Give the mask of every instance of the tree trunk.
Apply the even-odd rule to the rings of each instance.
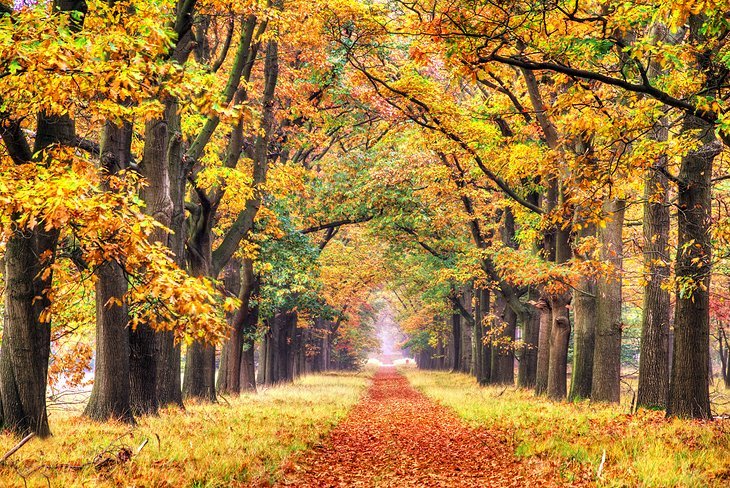
[[[171,233],[167,237],[168,246],[172,252],[176,263],[183,270],[186,264],[185,245],[187,237],[187,230],[185,224],[185,202],[187,169],[182,157],[180,119],[176,100],[171,100],[166,105],[166,116],[168,136],[167,158],[170,196],[172,205],[170,224]],[[159,406],[174,405],[183,407],[181,377],[181,350],[180,345],[174,343],[174,333],[170,331],[164,331],[156,333],[157,368],[157,398]]]
[[[130,374],[130,346],[128,325],[129,321],[128,308],[124,301],[127,288],[125,272],[117,262],[111,261],[100,266],[97,270],[96,295],[96,350],[94,384],[89,402],[84,413],[92,419],[102,421],[112,418],[133,422],[131,405]],[[102,136],[101,153],[101,161],[103,168],[108,175],[113,175],[129,166],[133,124],[125,122],[119,127],[110,122],[106,122]]]
[[[565,293],[561,294],[556,294],[551,297],[552,320],[550,342],[549,347],[550,351],[548,375],[547,392],[548,397],[554,400],[561,400],[565,399],[567,391],[567,357],[570,335],[570,328],[569,307],[571,299],[571,293]]]
[[[217,383],[218,392],[236,395],[240,393],[241,357],[243,346],[243,331],[248,311],[248,298],[250,294],[250,289],[246,290],[246,285],[248,268],[245,264],[234,259],[225,267],[223,281],[227,293],[237,295],[241,301],[241,307],[229,317],[230,330],[228,339],[222,347]]]
[[[454,312],[451,317],[452,321],[451,348],[450,348],[452,355],[452,362],[451,366],[452,372],[456,372],[460,370],[461,347],[462,340],[461,339],[461,317],[458,312]]]
[[[460,349],[461,350],[460,371],[468,374],[472,373],[472,338],[472,326],[461,316],[462,323],[461,330],[461,337],[462,341]],[[469,285],[464,287],[464,291],[460,299],[465,310],[473,316],[472,311],[472,297],[473,289],[471,285]]]
[[[491,366],[493,349],[489,340],[490,328],[490,324],[486,317],[489,317],[491,296],[489,289],[482,289],[480,292],[480,307],[482,320],[480,325],[482,332],[482,339],[479,344],[482,348],[482,375],[479,382],[483,385],[490,383],[491,373]]]
[[[599,278],[597,286],[598,295],[596,316],[597,316],[591,397],[592,401],[613,402],[618,403],[620,399],[622,323],[621,319],[622,303],[623,227],[625,200],[614,199],[604,203],[603,212],[608,220],[605,227],[601,229],[600,235],[602,247],[601,258],[606,262],[610,262],[614,271],[611,275]]]
[[[708,363],[710,282],[712,245],[710,233],[711,225],[711,182],[713,161],[723,148],[715,138],[713,127],[692,115],[685,115],[684,132],[699,129],[702,146],[690,152],[682,159],[678,187],[678,247],[675,267],[677,286],[673,355],[667,412],[669,416],[692,418],[711,418],[708,382]]]
[[[195,339],[187,348],[183,386],[183,397],[188,398],[194,398],[216,402],[215,379],[215,345],[211,345]],[[212,222],[214,210],[211,206],[209,200],[203,196],[199,196],[198,205],[191,217],[191,230],[188,242],[190,269],[192,276],[210,276],[211,268],[211,260]]]
[[[116,419],[128,422],[133,422],[130,398],[130,358],[129,335],[127,324],[129,320],[127,305],[121,302],[127,289],[127,284],[123,269],[113,261],[101,266],[97,271],[96,293],[97,297],[97,332],[94,382],[90,399],[84,413],[89,418],[99,421]]]
[[[550,342],[552,323],[552,311],[550,307],[549,299],[543,296],[538,301],[536,307],[539,311],[539,338],[537,354],[536,377],[535,391],[537,395],[541,395],[545,394],[547,390],[550,350]]]
[[[721,372],[724,385],[726,389],[730,388],[730,341],[723,325],[721,323],[718,327],[718,350],[721,363]]]
[[[31,433],[44,437],[51,435],[46,408],[46,394],[51,334],[50,301],[47,294],[53,283],[52,265],[55,261],[59,233],[58,229],[45,229],[45,222],[38,222],[36,229],[21,229],[7,237],[4,258],[0,263],[4,267],[5,300],[2,343],[0,347],[0,426],[16,434],[23,435]],[[36,134],[32,153],[19,123],[5,118],[7,114],[0,114],[0,134],[10,157],[18,164],[37,164],[36,156],[53,144],[62,144],[75,138],[75,122],[67,115],[54,115],[40,112],[37,117]],[[80,0],[55,0],[52,9],[58,13],[81,12],[83,16],[70,19],[70,31],[77,32],[82,29],[87,6]]]
[[[140,170],[147,184],[141,191],[141,197],[145,204],[145,212],[166,228],[170,227],[173,212],[168,165],[168,129],[166,117],[150,121],[145,124],[145,144]],[[130,371],[131,403],[134,415],[151,414],[156,413],[159,405],[157,396],[159,348],[157,334],[147,324],[139,324],[136,329],[130,331]],[[150,236],[150,240],[168,247],[168,232],[164,229],[155,229]]]
[[[537,308],[529,315],[529,319],[523,324],[524,330],[523,343],[518,369],[518,386],[522,388],[533,388],[536,384],[537,364],[537,360],[541,314]],[[530,289],[530,302],[537,303],[539,297],[538,290]]]
[[[644,290],[637,401],[637,406],[651,408],[665,408],[668,395],[669,379],[670,293],[665,287],[670,274],[669,257],[670,211],[668,200],[668,180],[662,171],[667,168],[667,154],[661,154],[657,161],[656,168],[649,170],[644,187],[644,206],[643,235]],[[668,133],[667,127],[662,123],[659,129],[655,131],[654,138],[659,141],[666,140]]]
[[[46,392],[51,334],[51,321],[48,309],[51,303],[47,295],[52,285],[53,272],[50,267],[55,261],[59,233],[57,229],[44,230],[44,223],[40,221],[35,230],[23,229],[11,235],[7,240],[4,259],[5,307],[2,344],[0,350],[0,426],[22,436],[31,432],[43,438],[50,435],[46,409]],[[1,131],[8,152],[14,154],[18,164],[36,164],[33,154],[38,154],[52,144],[61,143],[75,138],[75,126],[73,120],[66,116],[57,116],[40,113],[38,117],[35,143],[32,154],[26,140],[17,125],[18,134],[12,135],[10,129]],[[55,3],[54,7],[62,11],[72,8],[82,10],[80,6],[75,2],[64,7]],[[43,276],[45,269],[50,272]]]
[[[495,292],[495,307],[494,311],[495,319],[493,326],[494,330],[499,331],[498,335],[493,335],[491,375],[491,383],[496,384],[514,384],[514,336],[517,320],[517,316],[514,310],[508,306],[504,297],[501,293]]]
[[[252,262],[251,263],[250,271],[251,275],[246,278],[252,280],[248,294],[247,305],[248,311],[243,329],[243,339],[240,372],[240,389],[243,391],[256,392],[255,365],[255,359],[254,355],[255,347],[254,339],[259,319],[259,315],[258,300],[251,301],[251,298],[257,298],[260,292],[260,277],[253,275]],[[244,267],[247,266],[246,262],[251,260],[244,260]],[[249,271],[244,271],[245,275]]]
[[[46,291],[51,283],[51,276],[41,279],[41,273],[53,260],[42,262],[38,257],[49,251],[54,257],[58,234],[56,230],[46,234],[34,229],[24,236],[22,232],[15,233],[7,241],[4,258],[5,304],[2,344],[0,351],[0,397],[2,401],[2,426],[18,435],[25,435],[31,432],[41,437],[50,436],[46,406],[46,389],[50,348],[50,318],[44,320],[43,313],[50,304]]]
[[[590,398],[591,392],[594,352],[596,313],[596,279],[590,276],[579,277],[573,297],[574,342],[572,376],[569,398],[571,401]],[[596,232],[595,225],[585,222],[585,217],[579,214],[586,209],[577,208],[575,220],[581,224],[582,228],[578,233],[578,239],[592,237]],[[586,256],[575,256],[581,259],[587,259]]]
[[[474,371],[476,379],[480,385],[484,385],[488,383],[491,369],[491,356],[490,351],[485,344],[485,340],[484,321],[489,314],[489,305],[490,295],[488,289],[476,289],[477,300],[475,307],[474,342],[475,345],[474,350],[475,357],[474,362]]]

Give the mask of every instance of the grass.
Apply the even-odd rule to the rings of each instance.
[[[53,412],[50,420],[54,436],[46,440],[33,439],[9,459],[8,464],[0,467],[0,486],[95,486],[196,487],[267,486],[275,480],[282,465],[287,463],[291,455],[320,441],[359,399],[368,381],[368,374],[332,373],[303,377],[293,384],[271,388],[254,395],[248,394],[216,404],[187,405],[186,410],[168,409],[156,417],[140,418],[137,427],[116,423],[97,423],[81,418],[78,412]],[[12,448],[19,440],[3,434],[0,438],[0,455]],[[134,452],[147,440],[140,453]]]
[[[503,431],[512,441],[516,455],[534,461],[553,462],[566,481],[587,476],[601,486],[691,487],[730,486],[730,419],[707,422],[665,419],[662,412],[641,410],[631,415],[628,406],[595,405],[587,401],[572,404],[558,403],[535,397],[531,391],[492,387],[479,387],[473,378],[467,375],[444,372],[429,372],[403,368],[404,373],[413,386],[440,403],[451,408],[469,424]],[[606,457],[601,476],[597,476],[604,450]]]

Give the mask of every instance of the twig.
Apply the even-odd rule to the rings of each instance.
[[[606,456],[606,450],[604,447],[602,457],[597,473],[597,478],[601,479],[603,469],[605,464]]]
[[[145,438],[141,444],[137,448],[134,453],[135,456],[139,454],[144,447],[145,447],[148,442],[148,438]]]
[[[35,433],[30,433],[25,437],[15,446],[6,453],[0,460],[0,464],[4,464],[7,460],[11,456],[20,449],[31,439],[35,436]]]

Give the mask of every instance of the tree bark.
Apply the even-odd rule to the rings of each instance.
[[[44,222],[39,222],[35,230],[23,229],[8,237],[4,257],[5,307],[2,344],[0,348],[0,426],[21,436],[32,432],[42,438],[50,435],[46,407],[46,392],[51,336],[51,319],[47,309],[51,304],[47,294],[52,285],[53,272],[49,267],[54,263],[59,233],[58,229],[45,229]],[[67,115],[46,114],[42,111],[38,114],[33,154],[19,123],[0,114],[1,135],[9,156],[17,164],[38,164],[34,156],[53,144],[62,144],[75,139],[75,122]],[[74,33],[81,30],[87,8],[84,2],[77,0],[54,0],[53,10],[66,16],[69,12],[81,12],[81,17],[71,19],[70,28]]]
[[[46,292],[52,277],[41,278],[40,274],[49,263],[40,260],[39,256],[49,250],[54,257],[58,233],[43,234],[36,230],[24,236],[22,232],[15,233],[7,241],[5,252],[5,307],[2,346],[0,350],[0,394],[3,427],[19,435],[34,433],[42,438],[51,435],[46,409],[46,389],[50,348],[50,319],[44,319],[42,313],[50,304]]]
[[[97,296],[97,310],[96,349],[94,382],[90,399],[84,413],[89,418],[99,421],[115,419],[127,422],[134,422],[130,399],[130,357],[129,334],[127,327],[129,317],[126,303],[121,302],[127,289],[127,284],[123,269],[115,262],[107,262],[97,270],[96,292]]]
[[[570,328],[569,307],[571,299],[571,293],[565,293],[561,294],[556,294],[551,297],[552,320],[550,342],[550,350],[547,391],[547,396],[554,400],[561,400],[565,399],[567,391],[567,357],[570,335]]]
[[[462,318],[461,335],[462,343],[460,348],[461,350],[460,371],[468,374],[472,373],[472,353],[473,346],[472,327],[467,321]],[[463,295],[460,299],[465,310],[470,314],[472,314],[472,297],[473,289],[471,285],[469,285],[464,287]]]
[[[522,388],[532,388],[536,386],[537,363],[537,357],[539,341],[539,334],[541,315],[538,309],[538,313],[531,313],[528,320],[523,325],[524,329],[523,342],[518,368],[518,386]],[[535,303],[540,299],[537,290],[531,288],[530,292],[530,302]]]
[[[167,123],[164,117],[160,119],[147,122],[145,126],[145,145],[140,170],[147,184],[141,191],[141,197],[145,204],[145,213],[153,217],[162,225],[169,229],[172,220],[173,204],[170,192],[170,181],[167,156],[168,142],[168,132]],[[158,342],[155,331],[148,324],[140,324],[134,330],[130,330],[130,372],[131,404],[134,415],[155,414],[158,410],[157,386],[158,366]],[[155,229],[150,236],[150,242],[158,242],[164,246],[168,246],[168,232],[164,229]]]
[[[127,289],[126,273],[116,261],[110,261],[97,268],[96,297],[96,352],[94,382],[90,399],[84,413],[88,417],[100,421],[114,418],[133,423],[130,393],[130,367],[129,316],[125,296]],[[107,121],[104,128],[100,153],[102,166],[108,175],[113,175],[129,166],[133,124],[126,122],[119,126]],[[103,186],[108,190],[107,182]]]
[[[644,187],[643,252],[644,274],[644,289],[637,401],[637,406],[649,408],[665,408],[668,396],[669,378],[670,293],[665,287],[670,274],[669,257],[670,211],[668,199],[668,179],[664,173],[667,167],[667,155],[662,153],[657,160],[655,169],[648,170]],[[666,121],[661,121],[652,136],[659,141],[667,140],[668,135]]]
[[[572,375],[569,399],[571,401],[590,398],[591,392],[594,352],[596,315],[596,279],[591,276],[582,276],[577,282],[573,296],[574,342]],[[581,225],[581,230],[577,232],[578,239],[595,236],[596,231],[595,225],[588,223],[586,216],[580,215],[586,208],[576,208],[576,216],[574,220]],[[577,258],[584,259],[588,258],[576,254]]]
[[[721,373],[725,388],[730,390],[730,341],[723,325],[721,323],[718,327],[718,351],[721,363]]]
[[[462,342],[461,337],[461,315],[457,312],[453,312],[451,318],[452,323],[451,338],[451,345],[450,349],[452,362],[451,366],[452,372],[456,372],[460,370],[461,347]]]
[[[692,418],[711,418],[708,381],[709,377],[708,364],[710,281],[712,248],[710,232],[711,224],[711,182],[713,162],[722,149],[722,145],[715,139],[714,128],[704,121],[692,115],[686,115],[683,131],[699,130],[700,147],[691,151],[682,159],[679,177],[678,194],[678,245],[675,268],[677,288],[672,364],[667,411],[668,416]]]
[[[603,208],[604,218],[607,218],[606,226],[599,231],[602,246],[601,257],[604,262],[609,262],[614,270],[614,274],[600,277],[597,284],[598,297],[597,301],[595,346],[591,394],[592,401],[619,403],[620,399],[622,323],[621,319],[622,303],[623,228],[625,200],[613,199],[604,203]]]
[[[493,326],[494,331],[499,331],[499,335],[493,334],[491,374],[490,383],[495,384],[514,384],[514,359],[513,342],[517,319],[517,315],[512,308],[508,306],[504,297],[501,293],[495,292],[494,311],[495,318]]]
[[[537,354],[536,377],[535,391],[537,395],[544,395],[547,391],[550,350],[550,342],[552,323],[552,314],[549,298],[543,296],[538,301],[536,307],[539,311],[539,340]]]
[[[474,328],[475,356],[475,375],[477,380],[480,385],[485,385],[489,383],[491,371],[491,346],[485,343],[486,338],[484,322],[489,314],[490,293],[488,289],[479,289],[477,292],[478,300],[475,307],[476,317]]]

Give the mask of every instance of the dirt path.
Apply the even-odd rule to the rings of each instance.
[[[280,486],[317,487],[418,487],[558,486],[558,482],[528,473],[534,471],[513,456],[513,448],[505,437],[485,430],[467,427],[449,410],[435,403],[410,386],[406,378],[391,369],[382,368],[376,375],[365,397],[335,429],[323,445],[319,445],[296,460],[285,473]]]

